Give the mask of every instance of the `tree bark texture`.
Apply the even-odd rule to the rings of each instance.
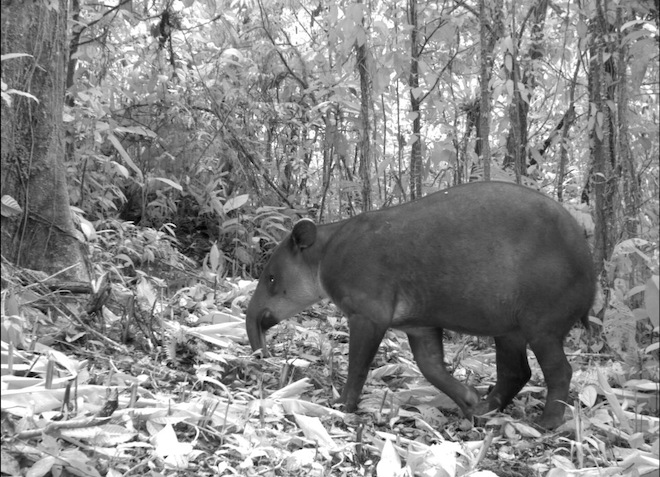
[[[31,55],[3,61],[2,75],[8,87],[34,95],[39,101],[14,94],[11,103],[2,102],[1,164],[2,174],[2,195],[12,196],[22,208],[22,214],[10,217],[3,216],[1,224],[2,244],[2,255],[19,266],[55,273],[76,264],[58,278],[84,280],[88,278],[82,234],[73,226],[63,160],[65,153],[63,115],[68,48],[67,37],[67,1],[61,0],[55,3],[2,1],[1,15],[1,54],[24,53]]]
[[[421,94],[419,94],[419,63],[420,49],[418,43],[418,25],[416,0],[409,0],[409,22],[411,26],[411,66],[409,84],[410,91],[411,111],[413,118],[413,128],[411,142],[410,194],[411,200],[414,200],[422,196],[422,163],[420,103],[421,103]]]
[[[367,58],[366,35],[365,40],[361,45],[356,45],[356,56],[360,82],[361,104],[361,114],[359,166],[359,172],[361,180],[362,204],[362,210],[367,211],[371,209],[371,181],[370,166],[371,150],[370,118],[369,112],[371,100],[369,72],[367,62]]]
[[[591,23],[593,42],[591,46],[589,86],[591,108],[590,115],[591,154],[593,163],[593,171],[591,179],[594,198],[595,219],[594,244],[594,262],[596,271],[599,275],[604,269],[605,261],[609,259],[616,241],[614,204],[618,180],[614,164],[613,145],[612,141],[614,128],[608,102],[613,102],[611,83],[615,76],[615,67],[611,55],[606,61],[608,26],[601,0],[596,1],[596,16]]]
[[[617,81],[617,92],[616,111],[618,128],[617,143],[617,155],[622,168],[624,212],[623,238],[637,238],[638,231],[640,202],[639,188],[636,167],[632,155],[629,138],[629,124],[628,117],[629,103],[627,65],[629,61],[627,44],[623,41],[622,27],[625,21],[622,11],[623,7],[619,5],[617,9],[617,38],[619,47],[618,64],[619,81]]]
[[[490,131],[491,101],[490,81],[493,63],[493,53],[495,46],[503,31],[502,18],[502,0],[480,0],[479,7],[481,57],[480,66],[480,91],[479,126],[476,141],[480,144],[479,154],[483,167],[483,180],[490,181],[490,164],[491,158],[489,138]]]
[[[521,31],[518,35],[512,15],[512,51],[507,53],[511,55],[511,62],[504,62],[508,80],[513,81],[513,89],[514,93],[509,111],[511,127],[507,139],[507,149],[504,161],[504,166],[513,166],[519,183],[521,175],[526,175],[527,155],[528,129],[529,101],[524,101],[518,84],[524,85],[526,95],[532,96],[537,84],[536,75],[536,64],[543,56],[543,42],[544,36],[543,32],[548,6],[548,0],[538,0],[530,9],[529,16],[532,20],[531,35],[531,41],[529,49],[520,62],[518,58],[518,46],[525,24],[521,25]]]
[[[581,62],[579,59],[576,63],[576,67],[569,89],[569,106],[561,121],[560,159],[558,166],[558,171],[556,181],[556,193],[558,202],[563,202],[563,196],[564,180],[566,173],[566,166],[568,162],[568,146],[569,130],[575,119],[575,92],[578,82],[578,78]],[[552,135],[546,140],[547,146],[544,145],[543,155],[552,141]]]

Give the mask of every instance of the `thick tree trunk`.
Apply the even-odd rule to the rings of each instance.
[[[3,61],[2,75],[8,87],[34,95],[39,101],[13,94],[11,104],[2,101],[1,167],[2,171],[2,195],[14,198],[22,208],[22,214],[9,217],[3,215],[1,223],[2,255],[17,265],[53,273],[75,265],[58,278],[81,280],[88,279],[82,235],[73,225],[63,163],[65,151],[64,142],[63,110],[68,52],[67,33],[67,1],[60,0],[53,5],[42,2],[3,2],[1,11],[2,55],[27,52],[28,56]]]

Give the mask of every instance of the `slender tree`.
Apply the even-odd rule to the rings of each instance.
[[[492,69],[494,48],[502,30],[501,10],[502,10],[501,0],[494,0],[489,9],[490,0],[479,0],[479,15],[481,54],[480,65],[480,90],[479,123],[477,138],[479,145],[479,154],[484,170],[484,180],[490,180],[490,166],[491,156],[489,139],[490,131],[491,102],[490,81]]]
[[[626,66],[628,62],[628,46],[623,37],[622,27],[624,23],[624,8],[621,4],[616,6],[616,23],[618,50],[619,79],[616,83],[616,113],[618,121],[616,148],[618,158],[622,168],[622,172],[624,211],[623,215],[624,219],[622,234],[626,238],[633,238],[637,236],[639,220],[639,184],[630,144],[630,136],[628,115],[629,105],[629,97],[628,92],[629,84]]]
[[[418,25],[417,4],[417,0],[408,0],[408,18],[411,29],[410,38],[411,50],[410,52],[411,60],[409,80],[411,111],[412,115],[411,162],[410,169],[410,185],[411,201],[422,196],[422,158],[421,135],[421,119],[420,114],[421,95],[419,89],[419,67],[420,47],[418,43],[419,29]]]
[[[576,61],[576,65],[573,77],[569,87],[569,106],[561,122],[560,158],[559,162],[555,188],[558,202],[563,202],[563,189],[564,179],[566,175],[566,169],[568,161],[568,146],[569,130],[575,118],[575,92],[578,82],[578,76],[582,61],[580,57]],[[546,142],[549,146],[550,142],[550,138]]]
[[[607,21],[602,0],[596,0],[596,13],[591,23],[592,33],[589,79],[590,101],[591,106],[590,117],[590,134],[592,169],[591,181],[593,186],[595,218],[595,231],[594,260],[596,269],[599,273],[603,270],[605,261],[610,257],[615,245],[615,199],[618,182],[615,164],[613,134],[615,129],[609,104],[614,101],[612,83],[616,73],[616,66],[610,50],[611,44],[608,40],[610,27]]]
[[[530,106],[530,98],[537,85],[537,64],[543,56],[544,25],[548,8],[548,0],[536,0],[530,7],[520,27],[516,28],[516,1],[512,2],[511,29],[511,42],[510,47],[505,53],[504,67],[507,75],[507,80],[512,82],[513,96],[509,110],[510,126],[507,138],[504,166],[510,165],[514,168],[517,179],[526,174],[528,133],[528,118]],[[528,28],[531,36],[528,50],[520,57],[519,46]],[[527,22],[531,22],[531,29],[527,27]],[[520,85],[524,86],[524,91],[520,90]],[[523,91],[528,97],[523,98]]]
[[[370,112],[372,100],[367,55],[366,32],[364,36],[358,35],[356,42],[356,60],[360,81],[360,126],[359,165],[359,171],[361,180],[362,210],[367,211],[371,209],[371,163],[370,159],[371,155],[371,139]],[[363,30],[365,21],[363,16],[361,24]],[[357,3],[362,4],[361,0]]]

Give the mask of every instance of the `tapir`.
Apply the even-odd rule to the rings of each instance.
[[[414,357],[424,377],[453,400],[468,418],[506,407],[532,376],[525,351],[529,344],[542,370],[547,387],[546,403],[538,424],[551,430],[563,422],[572,371],[563,348],[563,339],[579,319],[586,326],[595,291],[595,275],[591,254],[583,229],[558,202],[532,189],[505,182],[476,182],[442,190],[412,202],[362,214],[334,223],[316,225],[309,219],[302,219],[276,248],[265,267],[246,312],[246,328],[251,347],[268,356],[264,331],[325,298],[330,298],[347,317],[349,327],[348,376],[339,401],[349,413],[356,409],[371,363],[388,328],[405,331]],[[455,379],[444,367],[443,329],[474,335],[495,337],[497,381],[484,400],[474,388]]]

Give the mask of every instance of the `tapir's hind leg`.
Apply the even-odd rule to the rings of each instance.
[[[435,386],[449,396],[461,409],[467,418],[472,416],[479,401],[479,396],[473,388],[458,381],[447,371],[444,365],[443,332],[442,328],[420,328],[406,332],[416,362],[425,378]]]
[[[495,337],[496,351],[497,380],[495,386],[488,395],[486,399],[479,404],[477,414],[484,414],[492,410],[498,409],[502,410],[508,405],[529,380],[531,376],[531,372],[527,358],[526,349],[526,340],[521,333],[512,333],[506,335]]]
[[[530,346],[536,356],[543,373],[548,389],[545,408],[538,424],[546,428],[551,429],[561,425],[566,407],[562,402],[567,402],[572,374],[572,369],[566,357],[563,347],[563,338],[553,334],[543,336],[538,336],[530,341]]]

